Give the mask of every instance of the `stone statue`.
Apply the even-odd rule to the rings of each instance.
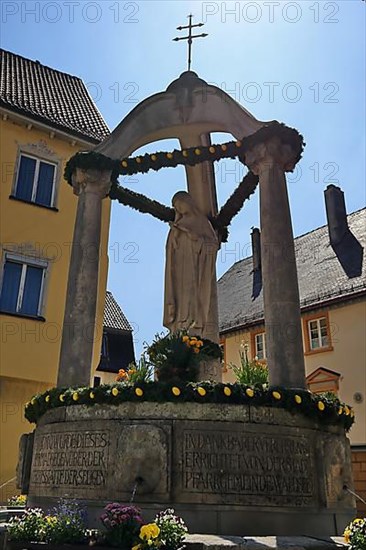
[[[174,195],[172,202],[175,212],[175,220],[171,223],[166,246],[165,292],[163,324],[172,332],[183,329],[191,329],[191,333],[206,337],[211,298],[212,286],[215,282],[215,265],[219,243],[218,238],[208,218],[201,212],[188,192],[180,191]]]

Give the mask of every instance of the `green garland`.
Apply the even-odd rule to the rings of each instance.
[[[313,419],[320,424],[341,426],[348,431],[354,422],[354,413],[351,408],[337,400],[317,395],[305,390],[297,390],[278,387],[264,388],[260,386],[247,386],[236,383],[232,384],[226,384],[213,382],[181,383],[171,384],[152,381],[133,385],[125,382],[118,382],[93,388],[86,387],[72,388],[54,388],[44,393],[34,396],[25,408],[25,417],[30,422],[36,422],[48,411],[63,406],[85,405],[90,406],[97,404],[119,405],[125,402],[173,402],[177,403],[188,402],[235,404],[273,407],[283,409],[293,413],[300,412],[305,416]]]
[[[112,170],[111,182],[116,182],[118,175],[134,175],[140,173],[146,173],[150,170],[157,171],[165,167],[176,167],[180,165],[194,166],[206,161],[216,161],[226,158],[234,158],[239,157],[245,164],[245,153],[255,145],[275,137],[279,138],[283,144],[289,145],[296,152],[295,159],[297,163],[301,157],[305,144],[301,135],[294,129],[289,128],[283,124],[274,121],[264,126],[254,134],[237,141],[233,141],[218,145],[212,145],[204,147],[195,147],[169,152],[159,152],[152,154],[146,154],[142,156],[131,157],[120,160],[115,160],[93,151],[76,153],[66,164],[64,175],[67,182],[71,185],[73,172],[76,168],[87,169]]]
[[[179,165],[185,165],[193,166],[206,161],[216,161],[226,158],[239,158],[245,165],[245,153],[259,143],[265,142],[274,137],[278,138],[282,144],[289,145],[295,153],[294,160],[296,162],[301,158],[304,146],[303,138],[296,130],[274,121],[264,126],[255,133],[239,141],[233,141],[218,145],[212,145],[205,147],[196,147],[170,152],[161,152],[117,160],[112,159],[94,151],[76,153],[66,164],[64,176],[67,182],[71,185],[73,172],[78,168],[83,169],[110,170],[112,184],[109,197],[142,213],[148,213],[165,222],[174,221],[174,209],[166,206],[141,194],[118,185],[118,175],[132,175],[140,173],[146,173],[151,169],[157,171],[164,167],[175,167]],[[219,234],[222,242],[226,242],[228,235],[228,228],[232,220],[242,208],[244,203],[255,190],[259,179],[250,171],[245,177],[217,215],[211,219],[212,224]],[[292,170],[292,166],[288,166],[287,170]]]

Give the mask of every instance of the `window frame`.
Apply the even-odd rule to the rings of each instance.
[[[252,359],[253,361],[255,357],[258,357],[257,352],[257,336],[260,335],[264,335],[263,344],[263,351],[264,355],[263,358],[258,358],[259,361],[267,361],[267,355],[266,336],[266,332],[264,327],[262,328],[251,332],[251,353]]]
[[[44,319],[42,315],[44,308],[44,297],[47,273],[48,273],[49,263],[45,260],[29,256],[25,257],[25,256],[9,252],[5,252],[1,265],[0,288],[0,297],[2,292],[3,286],[6,262],[12,262],[21,265],[21,274],[17,298],[16,311],[8,311],[0,308],[0,314],[22,317]],[[27,266],[43,269],[42,277],[37,307],[37,314],[27,314],[20,311],[22,306],[26,276]]]
[[[304,355],[311,355],[324,352],[333,351],[333,348],[330,327],[329,319],[329,315],[328,311],[322,311],[322,312],[310,314],[303,317],[303,327],[305,348]],[[316,321],[317,325],[318,331],[320,330],[320,320],[325,318],[326,324],[326,329],[327,333],[328,345],[326,346],[321,346],[317,348],[312,348],[311,343],[310,323]],[[321,344],[321,337],[320,342]]]
[[[30,204],[49,209],[56,209],[56,185],[58,178],[59,163],[55,160],[49,159],[24,150],[20,150],[18,155],[17,164],[17,168],[15,174],[15,178],[11,197],[17,200]],[[32,191],[31,199],[29,200],[17,196],[17,192],[19,180],[19,174],[22,158],[22,157],[26,157],[36,161],[35,174],[34,172]],[[49,205],[38,202],[35,201],[36,197],[38,185],[38,180],[41,161],[54,167],[51,200]]]

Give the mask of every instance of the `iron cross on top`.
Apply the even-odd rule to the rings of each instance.
[[[182,37],[177,37],[173,39],[173,41],[188,40],[188,71],[190,71],[191,67],[191,56],[193,39],[196,38],[203,37],[207,37],[208,35],[207,33],[203,33],[198,35],[192,35],[192,29],[197,27],[201,27],[205,24],[201,23],[193,25],[192,24],[192,15],[188,15],[189,20],[189,24],[186,26],[181,26],[177,27],[177,30],[182,31],[180,30],[188,29],[188,36]]]

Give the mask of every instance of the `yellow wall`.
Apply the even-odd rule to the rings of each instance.
[[[308,375],[321,366],[341,374],[339,386],[339,398],[353,407],[355,412],[356,421],[349,435],[352,444],[366,444],[366,312],[366,301],[359,301],[353,303],[349,302],[339,306],[334,306],[328,310],[331,336],[333,350],[305,355],[306,374]],[[251,330],[234,332],[225,336],[225,360],[227,367],[231,363],[240,364],[239,355],[240,344],[245,341],[249,346],[248,356],[252,359],[251,340]],[[229,368],[223,374],[223,382],[229,382],[234,381],[233,373]],[[363,396],[363,402],[359,404],[355,402],[353,395],[359,391]],[[252,331],[257,331],[259,327],[254,327]],[[316,310],[316,315],[323,310]]]
[[[49,261],[44,296],[44,308],[42,312],[45,322],[0,313],[1,348],[0,353],[0,381],[2,385],[0,403],[2,411],[1,428],[0,485],[15,475],[16,456],[19,436],[30,427],[19,420],[24,404],[35,393],[55,385],[59,358],[71,247],[77,203],[77,198],[63,178],[64,163],[80,149],[92,148],[86,144],[73,144],[73,138],[51,137],[49,132],[34,128],[28,130],[23,122],[14,116],[13,120],[0,120],[0,144],[2,168],[0,194],[0,204],[1,262],[5,251],[20,252],[26,256],[34,256]],[[19,148],[32,152],[37,156],[60,162],[57,185],[57,212],[31,204],[9,199],[14,183],[14,176]],[[99,361],[108,266],[107,252],[110,214],[110,199],[105,199],[103,205],[100,272],[97,307],[96,332],[92,371],[96,369]],[[8,413],[9,402],[17,413]]]

